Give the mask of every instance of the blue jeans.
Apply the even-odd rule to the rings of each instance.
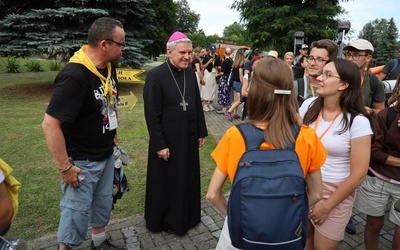
[[[75,161],[75,165],[81,168],[83,180],[79,181],[79,187],[66,186],[62,181],[61,186],[63,195],[60,203],[61,211],[61,215],[58,233],[58,242],[62,244],[69,245],[70,247],[79,246],[85,239],[89,224],[93,227],[103,227],[107,225],[109,221],[112,208],[112,202],[114,170],[114,155],[112,154],[108,158],[102,161],[95,162],[87,161]]]

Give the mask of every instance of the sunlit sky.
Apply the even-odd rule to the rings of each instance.
[[[400,15],[398,15],[400,8],[400,1],[396,0],[351,0],[346,3],[340,3],[342,7],[344,7],[348,13],[340,17],[341,19],[350,21],[352,34],[345,39],[352,40],[356,39],[360,31],[365,24],[372,20],[384,18],[388,20],[393,17],[398,28],[400,29]],[[239,22],[240,18],[239,13],[229,8],[229,6],[235,1],[231,0],[187,0],[189,5],[190,9],[200,15],[200,20],[198,28],[204,30],[206,35],[210,35],[217,34],[221,37],[225,27],[231,25],[236,21]]]

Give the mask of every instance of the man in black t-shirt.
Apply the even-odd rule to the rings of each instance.
[[[62,183],[61,215],[58,233],[58,240],[61,250],[68,250],[78,246],[85,240],[87,230],[90,222],[92,227],[92,238],[91,249],[125,249],[114,246],[107,238],[105,232],[105,226],[109,223],[113,200],[114,160],[113,147],[116,143],[117,113],[117,81],[115,69],[110,62],[119,60],[125,48],[125,34],[122,23],[112,18],[104,17],[96,20],[89,29],[88,36],[88,45],[84,46],[72,56],[69,62],[59,73],[54,82],[54,90],[42,124],[48,147],[56,161]]]
[[[217,75],[221,68],[221,62],[219,57],[216,51],[216,44],[211,44],[209,48],[211,52],[206,55],[203,60],[203,67],[205,68],[204,73],[204,79],[205,85],[202,86],[201,93],[201,97],[204,101],[203,110],[206,111],[214,111],[213,100],[216,99],[217,89]]]
[[[398,75],[400,75],[400,46],[397,51],[399,57],[397,58],[392,59],[387,62],[382,70],[378,76],[381,80],[396,80]]]

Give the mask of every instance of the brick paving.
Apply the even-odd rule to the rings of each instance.
[[[144,219],[142,215],[111,221],[107,228],[107,232],[110,236],[113,242],[120,246],[125,246],[130,250],[139,250],[172,249],[176,250],[183,249],[199,249],[203,250],[215,248],[224,222],[224,218],[212,204],[204,199],[201,204],[201,223],[194,228],[188,231],[186,235],[182,236],[164,232],[160,233],[151,233],[146,229]],[[354,209],[352,217],[358,232],[354,235],[350,235],[346,233],[345,238],[339,245],[339,250],[343,250],[354,249],[358,250],[365,249],[363,241],[363,235],[365,223],[365,216]],[[210,135],[220,140],[227,128],[240,122],[240,120],[228,121],[225,116],[214,112],[205,112],[206,120]],[[38,250],[43,249],[57,250],[57,245],[56,234],[33,240],[28,242],[28,249]],[[393,237],[395,225],[388,220],[386,215],[385,224],[381,233],[379,250],[391,249],[391,241]],[[89,230],[87,238],[83,244],[75,249],[90,249],[90,239],[91,231]]]

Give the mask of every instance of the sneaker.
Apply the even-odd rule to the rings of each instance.
[[[356,228],[352,220],[351,218],[346,226],[345,231],[348,233],[354,235],[352,234],[356,234]]]
[[[219,114],[225,114],[226,110],[227,109],[222,108],[221,110],[217,110],[216,113]]]
[[[209,104],[208,106],[210,110],[210,111],[214,111],[215,110],[212,104]]]
[[[118,247],[111,243],[110,240],[111,239],[106,239],[100,246],[96,247],[94,245],[93,241],[91,241],[91,250],[126,250],[126,248],[124,247]]]
[[[234,119],[241,119],[241,116],[237,114],[236,114],[231,117]]]
[[[27,243],[25,239],[6,239],[2,237],[0,237],[0,250],[26,250],[27,248]]]
[[[209,107],[205,104],[204,103],[203,110],[203,111],[207,111],[206,112],[210,111]]]
[[[225,111],[225,115],[228,119],[229,121],[233,121],[233,118],[231,112],[227,111]]]

